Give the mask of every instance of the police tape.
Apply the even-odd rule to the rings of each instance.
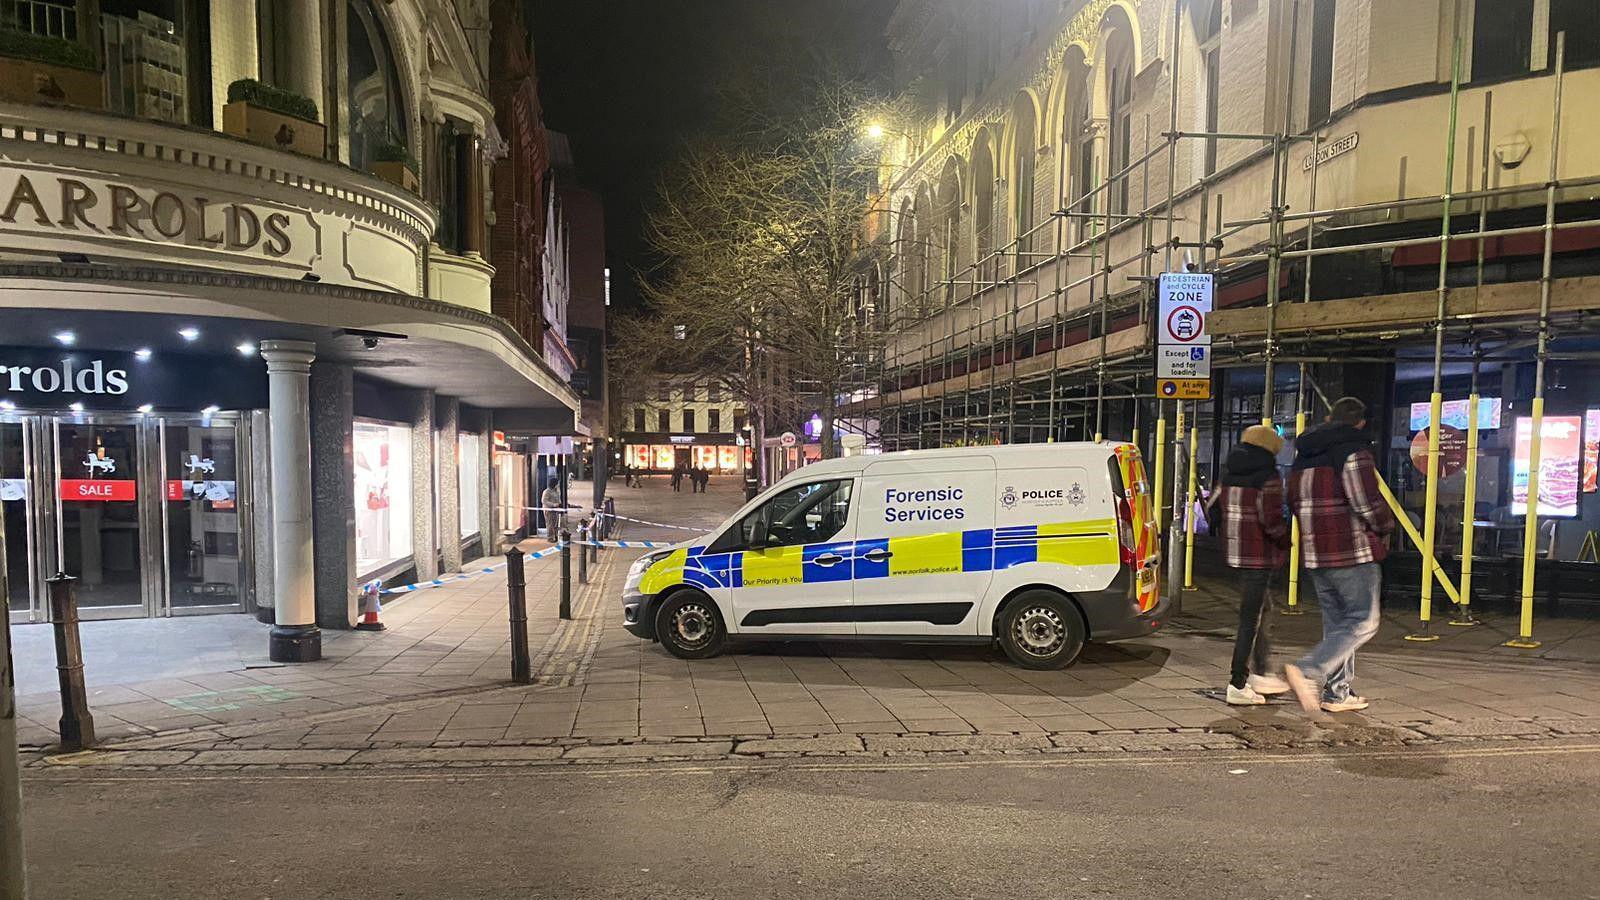
[[[493,565],[460,572],[427,581],[378,589],[378,594],[404,594],[434,588],[494,572],[505,567],[508,563],[503,561]],[[559,544],[546,549],[526,554],[524,561],[536,560],[558,553],[563,545]],[[361,585],[363,592],[381,583],[374,581]]]
[[[591,507],[570,506],[566,507],[537,507],[505,505],[499,508],[541,513],[552,512],[566,515],[576,513],[629,522],[646,526],[704,533],[709,529],[703,527],[679,525],[649,521],[615,513],[607,513],[602,510]]]
[[[570,543],[590,546],[612,548],[640,548],[647,549],[672,547],[673,543],[655,541],[619,540],[574,540]]]

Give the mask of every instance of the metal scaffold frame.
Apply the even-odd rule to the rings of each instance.
[[[1153,440],[1149,441],[1159,524],[1167,522],[1170,509],[1193,509],[1200,404],[1163,400],[1155,394],[1152,314],[1158,253],[1162,271],[1173,271],[1178,251],[1199,254],[1190,270],[1220,272],[1266,263],[1266,333],[1256,348],[1242,340],[1228,345],[1237,356],[1220,365],[1265,369],[1261,421],[1274,425],[1276,366],[1292,362],[1298,373],[1292,424],[1299,435],[1316,409],[1307,405],[1310,364],[1350,360],[1339,351],[1371,335],[1352,330],[1293,334],[1291,355],[1276,324],[1285,261],[1303,260],[1302,304],[1311,300],[1313,263],[1320,257],[1437,244],[1440,254],[1437,316],[1423,328],[1384,328],[1383,338],[1432,337],[1434,352],[1433,422],[1440,420],[1442,365],[1447,337],[1458,336],[1472,345],[1476,408],[1476,368],[1493,325],[1447,317],[1449,246],[1452,241],[1476,241],[1478,286],[1483,284],[1484,245],[1492,238],[1536,234],[1544,236],[1537,343],[1532,466],[1537,467],[1544,367],[1550,334],[1551,248],[1556,231],[1600,225],[1600,219],[1557,220],[1557,199],[1564,193],[1600,184],[1600,175],[1560,180],[1553,149],[1548,181],[1542,186],[1488,186],[1490,94],[1484,99],[1482,177],[1476,190],[1453,191],[1461,46],[1459,19],[1454,38],[1445,180],[1440,194],[1317,209],[1317,176],[1326,139],[1321,127],[1293,134],[1292,79],[1281,79],[1281,120],[1266,134],[1179,130],[1182,0],[1173,1],[1168,127],[1153,148],[1146,116],[1143,152],[1048,216],[964,267],[925,287],[912,302],[881,319],[885,341],[870,365],[863,364],[854,408],[842,414],[876,424],[879,444],[886,451],[933,446],[1054,441],[1073,436],[1137,441],[1140,401],[1155,404]],[[1470,624],[1471,553],[1463,554],[1459,592],[1434,558],[1439,448],[1436,432],[1428,441],[1428,487],[1423,533],[1413,537],[1425,561],[1418,634],[1427,639],[1435,578],[1458,605],[1452,624]],[[1318,244],[1318,232],[1341,221],[1437,209],[1442,227],[1431,236]],[[1262,155],[1271,155],[1271,206],[1261,215],[1228,222],[1223,217],[1224,183]],[[1262,145],[1244,160],[1177,187],[1181,144],[1193,141],[1242,141]],[[1193,516],[1174,515],[1168,538],[1168,590],[1182,598],[1180,585],[1191,586]],[[1311,146],[1308,210],[1288,210],[1289,148],[1302,142]],[[1543,223],[1489,228],[1489,210],[1510,207],[1536,191],[1544,195]],[[1528,515],[1525,533],[1522,646],[1530,646],[1536,515]],[[1564,35],[1556,40],[1553,101],[1554,131],[1559,142]],[[1139,251],[1113,259],[1112,232],[1136,228],[1142,239]],[[1117,322],[1136,323],[1143,338],[1136,347],[1111,344]],[[1151,168],[1166,163],[1166,197],[1150,202]],[[1265,240],[1226,253],[1228,240],[1265,226]],[[1475,231],[1452,232],[1452,211],[1478,212]],[[1106,404],[1134,402],[1131,422],[1111,423]],[[919,233],[913,257],[925,266],[936,244]],[[1291,567],[1288,612],[1298,612],[1299,568]],[[1138,211],[1123,210],[1135,176],[1142,184]],[[904,334],[935,321],[939,327],[908,346]],[[1068,260],[1088,260],[1087,273],[1069,277]],[[1473,515],[1469,504],[1461,528],[1470,548]],[[1092,347],[1096,352],[1063,362],[1062,351]],[[1067,184],[1065,153],[1060,153],[1056,189]],[[1298,34],[1300,0],[1293,0],[1290,33]],[[1178,214],[1180,203],[1199,208],[1193,223]],[[1470,418],[1469,447],[1477,447],[1477,419]],[[1221,413],[1216,399],[1205,401],[1213,423]],[[1295,41],[1289,41],[1287,72],[1294,72]],[[1082,294],[1088,302],[1072,307],[1067,298]],[[1114,291],[1113,278],[1136,287]]]

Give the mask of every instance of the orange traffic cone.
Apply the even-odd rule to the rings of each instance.
[[[363,587],[361,606],[363,611],[361,620],[355,626],[355,630],[370,631],[383,631],[387,628],[379,621],[379,613],[381,609],[379,582],[373,581]]]

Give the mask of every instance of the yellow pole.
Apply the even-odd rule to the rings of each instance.
[[[1544,398],[1537,395],[1532,402],[1532,428],[1530,438],[1527,489],[1527,505],[1524,529],[1520,629],[1518,637],[1506,642],[1506,646],[1530,649],[1540,646],[1540,642],[1532,638],[1533,606],[1538,519],[1538,492],[1542,445],[1542,425]]]
[[[1437,519],[1436,510],[1438,489],[1440,433],[1442,424],[1442,394],[1436,390],[1430,395],[1430,409],[1428,427],[1426,482],[1424,505],[1424,520],[1421,549],[1425,558],[1434,559]],[[1418,631],[1405,636],[1406,641],[1425,642],[1438,640],[1440,636],[1430,633],[1432,599],[1434,580],[1429,572],[1424,571],[1421,581],[1419,618],[1421,625]]]
[[[1154,494],[1156,501],[1155,515],[1158,534],[1162,532],[1164,524],[1165,496],[1164,492],[1165,482],[1166,424],[1164,404],[1158,400],[1158,419],[1156,425],[1154,453]]]
[[[1458,614],[1447,623],[1454,626],[1472,626],[1479,623],[1470,613],[1471,583],[1475,541],[1474,535],[1477,463],[1479,435],[1478,420],[1479,395],[1475,391],[1469,395],[1467,412],[1468,420],[1465,475],[1466,481],[1464,486],[1461,564],[1459,580],[1460,599],[1458,605]]]
[[[1404,532],[1421,551],[1422,537],[1406,516],[1405,512],[1385,481],[1380,478],[1377,483],[1380,494],[1388,505],[1397,522]],[[1448,597],[1455,603],[1459,603],[1460,597],[1448,574],[1432,555],[1423,555],[1423,571],[1437,578]]]
[[[1304,612],[1298,608],[1298,599],[1300,576],[1300,529],[1297,516],[1290,512],[1291,545],[1289,559],[1288,594],[1287,606],[1284,615],[1299,615]],[[1295,433],[1297,437],[1304,433],[1306,426],[1306,413],[1302,410],[1296,412]]]
[[[1193,572],[1195,517],[1193,511],[1196,500],[1196,457],[1198,408],[1196,408],[1194,420],[1190,425],[1188,447],[1188,466],[1185,510],[1186,532],[1184,586],[1186,590],[1194,589]]]

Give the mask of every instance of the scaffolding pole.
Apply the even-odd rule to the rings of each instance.
[[[1562,95],[1566,33],[1562,31],[1556,36],[1552,130],[1548,179],[1546,188],[1545,213],[1537,345],[1535,360],[1535,383],[1531,414],[1531,430],[1524,530],[1521,605],[1518,636],[1505,642],[1505,646],[1524,649],[1536,649],[1542,643],[1532,637],[1539,499],[1545,368],[1548,352],[1550,303],[1555,212],[1561,130]]]
[[[1437,521],[1440,434],[1442,427],[1442,391],[1445,326],[1449,293],[1448,283],[1449,247],[1455,160],[1456,154],[1462,42],[1460,23],[1456,20],[1454,27],[1445,164],[1435,319],[1433,323],[1434,350],[1428,426],[1424,516],[1421,551],[1426,558],[1434,558]],[[1425,571],[1420,581],[1419,629],[1405,636],[1406,641],[1419,642],[1437,641],[1440,637],[1430,631],[1434,580],[1430,572]]]
[[[1179,99],[1179,82],[1182,36],[1182,0],[1173,0],[1171,63],[1169,69],[1169,128],[1165,135],[1167,155],[1166,237],[1162,272],[1172,272],[1175,233],[1173,210],[1176,194]],[[1166,456],[1163,438],[1166,430],[1166,406],[1159,398],[1156,402],[1158,443],[1156,451],[1156,515],[1158,539],[1165,520],[1166,495],[1161,488],[1166,465]],[[1176,609],[1181,609],[1181,583],[1176,576],[1177,571],[1176,556],[1182,541],[1181,532],[1174,519],[1174,526],[1167,539],[1169,595],[1174,599]],[[1182,421],[1181,402],[1177,402],[1177,422],[1173,436],[1175,444],[1173,466],[1176,481],[1177,453],[1182,444]],[[1147,342],[1154,343],[1153,334],[1146,334]],[[1159,327],[1152,316],[1151,327]]]

